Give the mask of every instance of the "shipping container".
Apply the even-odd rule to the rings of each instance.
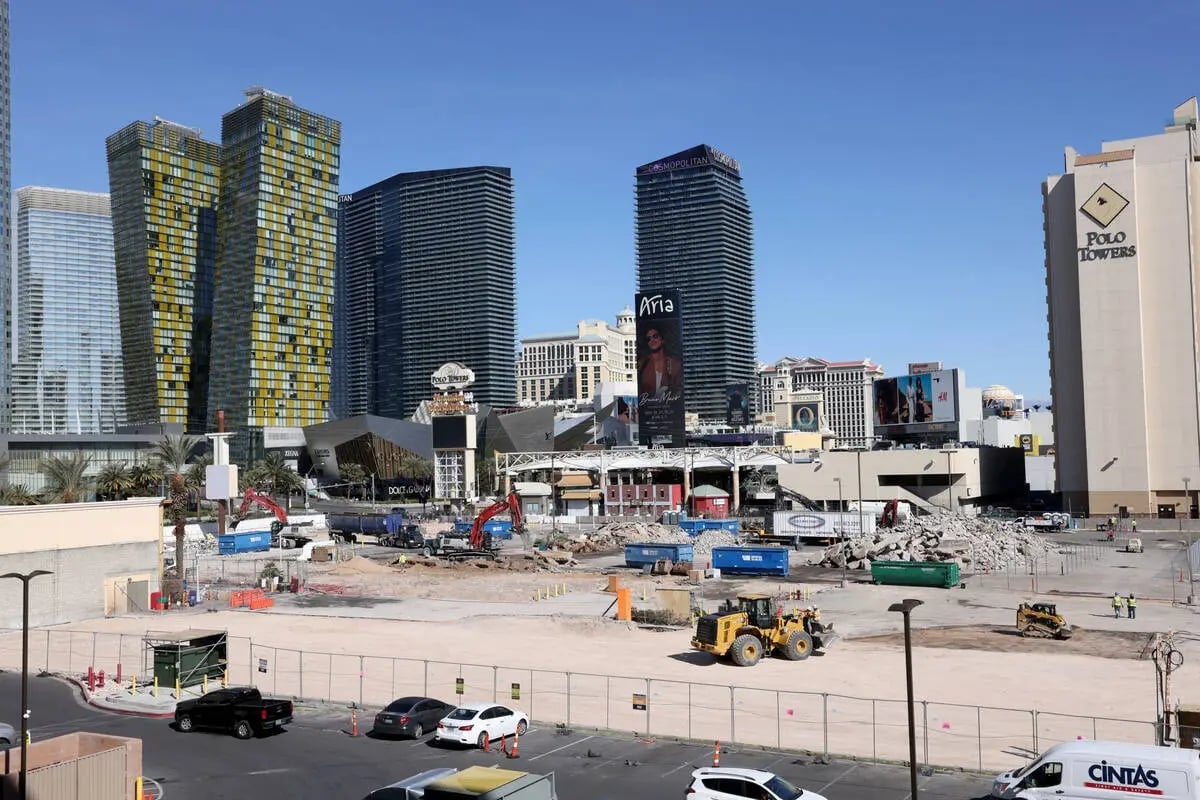
[[[861,517],[857,511],[833,512],[803,511],[777,511],[765,518],[768,525],[767,532],[776,535],[823,539],[850,538],[865,534],[870,535],[876,531],[876,519],[874,515],[865,511]],[[860,520],[863,526],[860,530]]]
[[[729,574],[766,575],[785,577],[789,575],[789,549],[777,546],[765,546],[761,547],[713,547],[711,563],[713,568]]]
[[[634,543],[625,545],[625,566],[639,568],[645,565],[651,565],[661,559],[666,559],[675,564],[693,561],[693,544]]]
[[[252,552],[264,552],[270,550],[271,542],[271,534],[267,532],[253,532],[251,533],[236,533],[223,535],[218,538],[218,554],[227,555]]]
[[[958,585],[960,581],[960,566],[954,562],[873,561],[871,565],[872,582],[876,584],[908,586],[920,586],[950,588]]]
[[[723,530],[736,536],[739,532],[740,522],[736,519],[691,519],[681,518],[677,523],[680,528],[691,536],[696,536],[705,531],[712,530]]]

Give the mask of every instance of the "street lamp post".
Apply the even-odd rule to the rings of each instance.
[[[1187,604],[1192,606],[1195,602],[1194,587],[1193,554],[1193,539],[1191,526],[1189,524],[1189,528],[1185,551],[1188,565],[1189,585],[1187,595]],[[1190,519],[1190,494],[1189,490],[1190,482],[1190,477],[1184,477],[1182,478],[1185,488],[1185,505],[1188,507],[1186,512]]]
[[[18,795],[22,800],[26,799],[28,730],[30,712],[28,694],[29,664],[29,585],[31,580],[39,576],[53,574],[46,570],[34,570],[26,574],[13,572],[0,575],[0,579],[16,579],[22,581],[23,602],[22,631],[21,723],[21,758],[19,774],[19,790]]]
[[[912,654],[910,617],[912,610],[921,605],[923,601],[916,599],[906,599],[899,603],[892,604],[887,610],[903,614],[906,678],[910,768],[910,797],[914,800],[918,798],[916,751],[915,707],[913,684]]]

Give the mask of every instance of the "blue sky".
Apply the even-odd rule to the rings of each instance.
[[[1094,153],[1102,140],[1158,132],[1177,103],[1200,91],[1200,52],[1194,45],[1200,5],[1185,0],[956,2],[614,2],[603,3],[364,0],[215,0],[187,3],[140,0],[12,0],[13,186],[30,184],[107,191],[104,137],[130,121],[160,116],[199,127],[218,140],[220,117],[258,83],[343,122],[341,190],[353,191],[396,172],[485,163],[512,166],[517,198],[518,323],[520,336],[571,328],[582,317],[612,318],[634,293],[633,168],[704,141],[739,159],[755,219],[759,359],[810,355],[836,360],[871,357],[897,375],[909,361],[939,360],[965,369],[970,385],[1004,383],[1034,399],[1049,396],[1039,182],[1062,169],[1063,145]]]

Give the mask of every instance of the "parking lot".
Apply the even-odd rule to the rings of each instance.
[[[511,760],[496,752],[436,747],[425,741],[395,741],[349,736],[350,715],[314,709],[298,709],[295,723],[283,734],[246,742],[215,734],[180,734],[171,730],[167,721],[107,714],[83,705],[72,688],[52,677],[31,680],[32,732],[35,740],[82,729],[138,737],[144,741],[144,774],[161,784],[165,800],[242,800],[247,797],[285,797],[300,800],[359,800],[374,788],[430,768],[445,766],[493,765],[541,773],[554,771],[562,800],[648,800],[683,794],[693,768],[711,765],[712,747],[616,735],[608,736],[534,728],[520,742],[520,759]],[[909,796],[906,768],[853,762],[816,763],[811,757],[758,751],[721,750],[721,766],[753,767],[777,772],[803,787],[835,800],[902,800]],[[935,774],[920,778],[920,796],[940,800],[969,800],[987,794],[988,777],[968,774]],[[0,673],[0,720],[18,720],[19,674]],[[370,719],[361,720],[363,732],[369,728]]]

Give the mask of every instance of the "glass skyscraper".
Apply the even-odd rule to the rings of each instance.
[[[339,216],[338,297],[335,313],[335,382],[338,386],[336,416],[367,414],[406,419],[431,392],[430,377],[444,362],[459,361],[475,373],[476,381],[470,389],[477,402],[498,406],[516,404],[515,346],[516,333],[513,183],[509,167],[479,166],[397,174],[376,184],[341,198]]]
[[[636,168],[637,291],[677,289],[681,294],[684,399],[687,410],[708,421],[725,421],[726,389],[731,384],[754,384],[756,372],[756,314],[751,211],[743,188],[738,161],[706,145],[700,145]]]
[[[177,423],[193,434],[206,432],[209,360],[215,258],[220,146],[202,138],[202,132],[157,118],[152,122],[133,122],[106,139],[112,208],[128,418],[131,423]]]
[[[290,98],[256,86],[246,91],[246,101],[223,117],[221,182],[212,346],[213,354],[208,413],[210,424],[223,409],[230,431],[251,433],[250,437],[235,436],[232,452],[255,455],[262,428],[307,426],[328,420],[329,408],[341,125],[338,121],[298,107]]]
[[[12,372],[12,432],[17,433],[111,433],[125,421],[125,411],[117,289],[109,198],[107,194],[34,187],[17,189],[17,360]]]
[[[0,0],[0,316],[3,322],[3,329],[0,333],[0,433],[9,430],[11,403],[11,368],[13,328],[11,286],[11,260],[13,243],[11,229],[11,125],[10,102],[10,25],[9,0]]]

